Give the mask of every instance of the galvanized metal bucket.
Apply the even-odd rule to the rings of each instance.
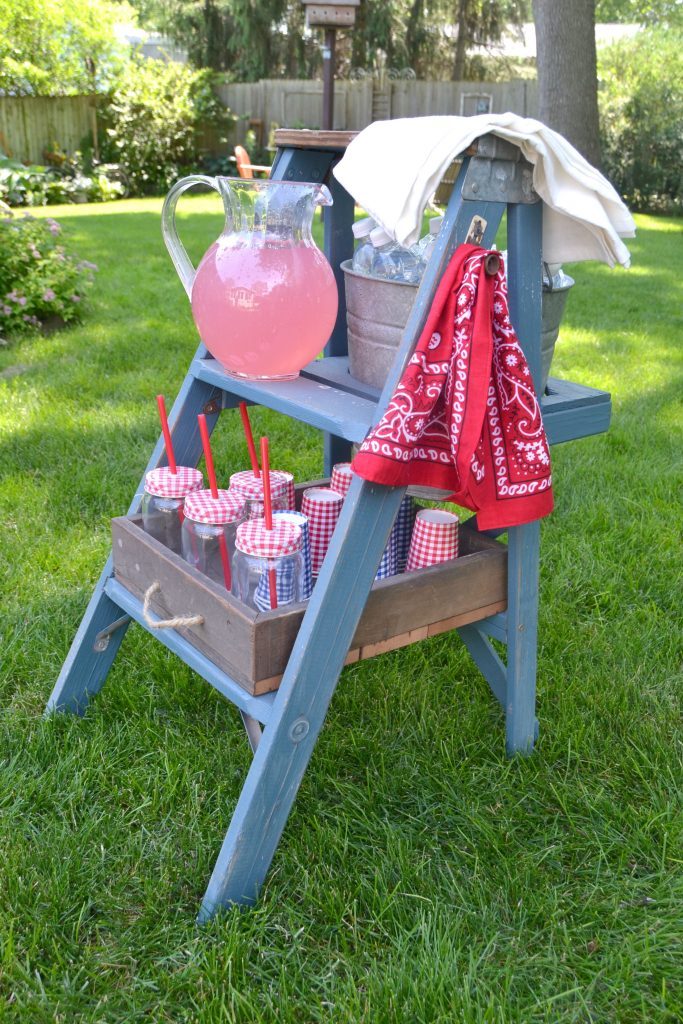
[[[381,389],[391,367],[419,286],[371,277],[353,270],[349,260],[340,264],[345,276],[349,362],[350,375],[362,382]],[[574,282],[569,278],[570,284],[562,288],[550,289],[544,286],[542,302],[542,390],[545,391],[555,345],[569,290]]]

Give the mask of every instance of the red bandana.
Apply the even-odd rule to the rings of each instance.
[[[553,506],[549,449],[528,365],[509,318],[506,282],[502,266],[494,278],[487,275],[483,263],[490,252],[472,245],[461,245],[455,252],[441,280],[424,329],[412,357],[381,421],[365,440],[351,467],[363,479],[390,486],[418,485],[453,490],[451,500],[476,512],[480,530],[519,525],[549,514]]]

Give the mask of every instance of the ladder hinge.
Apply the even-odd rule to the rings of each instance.
[[[102,653],[108,649],[111,634],[119,629],[127,625],[131,620],[131,616],[124,615],[113,622],[108,626],[101,630],[96,634],[93,646],[94,651],[98,653]]]

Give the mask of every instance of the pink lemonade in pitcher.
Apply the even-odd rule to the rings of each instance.
[[[337,288],[331,268],[323,254],[314,246],[304,243],[292,244],[269,239],[260,244],[240,244],[240,240],[228,237],[220,239],[209,248],[199,265],[192,287],[191,302],[193,315],[201,338],[211,353],[230,374],[253,379],[293,379],[300,369],[318,355],[334,327],[338,305]]]
[[[338,311],[337,287],[332,269],[311,235],[315,206],[330,206],[333,198],[324,184],[293,181],[215,178],[194,174],[176,183],[169,191],[162,210],[163,239],[190,300],[195,324],[208,351],[232,375],[254,380],[290,380],[324,348],[333,329]],[[219,238],[206,252],[196,272],[179,238],[175,221],[176,202],[181,194],[196,183],[216,189],[222,197],[225,213],[225,227]]]

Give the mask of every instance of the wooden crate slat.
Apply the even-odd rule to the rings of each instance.
[[[161,618],[201,614],[205,621],[199,626],[179,627],[176,631],[254,696],[277,688],[307,609],[304,603],[261,613],[248,608],[142,530],[140,516],[115,519],[112,523],[115,579],[141,601],[150,583],[158,581],[161,589],[151,602],[152,612]],[[506,608],[507,550],[496,541],[463,527],[461,531],[461,556],[455,560],[412,573],[395,576],[374,584],[350,647],[353,660],[365,659],[493,614]],[[299,497],[308,484],[296,488]]]
[[[246,642],[253,637],[253,623],[257,615],[168,549],[142,531],[140,517],[124,518],[112,519],[113,555],[116,578],[136,597],[143,599],[149,585],[157,580],[161,589],[151,602],[152,612],[162,619],[178,616],[203,615],[204,623],[199,626],[178,628],[178,632],[214,661],[224,671],[252,691],[254,663],[252,643]]]

